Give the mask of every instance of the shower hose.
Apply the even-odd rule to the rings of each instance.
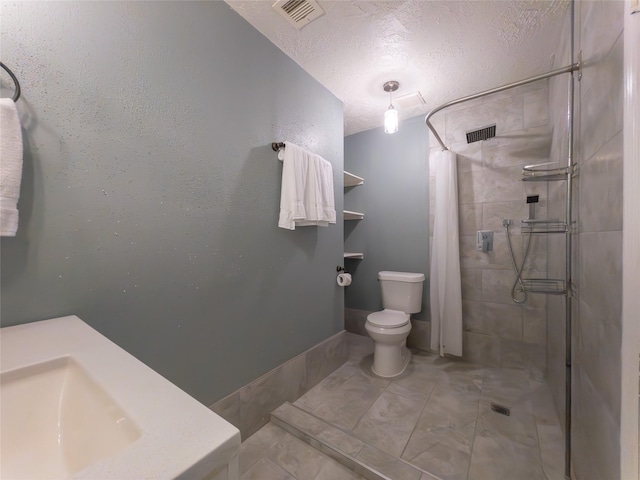
[[[505,229],[512,265],[516,275],[516,278],[511,289],[511,297],[512,301],[518,304],[526,303],[527,299],[527,294],[524,288],[521,275],[528,255],[531,242],[531,231],[529,233],[523,258],[519,268],[518,268],[512,246],[510,236],[509,227],[511,223],[511,219],[503,219],[503,225]],[[518,298],[518,292],[520,295]]]

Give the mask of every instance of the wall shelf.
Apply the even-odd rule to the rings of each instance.
[[[565,281],[561,279],[522,279],[522,286],[518,290],[530,293],[538,293],[556,295],[566,295],[566,288]]]
[[[551,165],[557,165],[555,162],[550,164],[531,165],[523,167],[522,172],[522,181],[562,181],[567,179],[569,172],[569,167],[563,167],[545,168]]]
[[[343,171],[344,183],[344,187],[358,186],[363,184],[364,183],[364,179],[360,177],[350,173],[346,171]]]
[[[569,180],[576,170],[576,164],[564,167],[559,167],[558,163],[552,162],[543,164],[524,166],[522,170],[522,181],[529,182],[565,181]],[[521,221],[521,233],[540,234],[562,233],[566,235],[570,234],[569,228],[570,222],[570,210],[565,213],[566,220],[562,221],[557,219],[525,220]],[[562,279],[523,279],[518,290],[522,292],[552,295],[567,295],[568,291],[566,281]],[[571,196],[570,182],[567,182],[567,199]]]
[[[350,220],[362,220],[364,217],[364,213],[356,212],[347,210],[343,210],[343,218],[345,221]]]
[[[364,182],[363,178],[343,170],[344,188],[362,185]],[[362,220],[364,217],[364,213],[347,210],[343,210],[343,221],[356,220]],[[344,259],[363,259],[363,252],[344,252]]]
[[[559,233],[567,233],[567,224],[559,220],[538,220],[526,221],[526,220],[521,222],[521,232],[524,233],[536,234]]]

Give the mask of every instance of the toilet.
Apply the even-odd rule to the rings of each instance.
[[[411,329],[410,314],[420,312],[422,300],[423,283],[426,275],[419,273],[382,271],[377,274],[381,289],[383,310],[368,315],[365,325],[365,329],[374,341],[374,358],[372,368],[374,374],[383,377],[394,377],[403,373],[412,356],[406,346],[406,340]]]

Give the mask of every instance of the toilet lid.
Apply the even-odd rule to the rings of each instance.
[[[368,315],[367,322],[375,326],[388,328],[401,327],[409,323],[410,315],[400,311],[385,309],[385,310]]]

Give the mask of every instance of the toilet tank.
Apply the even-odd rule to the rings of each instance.
[[[421,311],[422,299],[423,283],[425,279],[425,275],[421,273],[382,271],[378,273],[381,288],[383,308],[401,311],[409,314],[416,313]]]

